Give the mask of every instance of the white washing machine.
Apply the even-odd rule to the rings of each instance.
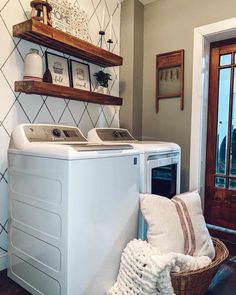
[[[126,145],[113,145],[89,144],[77,127],[45,125],[33,125],[27,124],[18,126],[12,134],[8,153],[9,157],[9,259],[8,276],[32,294],[37,295],[104,295],[109,288],[113,285],[117,277],[122,250],[130,240],[137,237],[139,190],[139,156],[132,146]]]
[[[130,144],[140,152],[140,192],[145,193],[152,193],[170,198],[180,193],[180,180],[181,158],[181,151],[180,146],[174,143],[153,141],[139,141],[134,138],[127,129],[115,128],[94,128],[88,132],[88,135],[87,139],[91,142],[117,144],[123,143]],[[139,224],[139,238],[146,239],[147,226],[143,218],[140,213]]]

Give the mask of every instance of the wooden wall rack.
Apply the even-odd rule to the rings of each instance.
[[[89,91],[82,90],[58,85],[35,81],[15,81],[15,92],[23,92],[27,94],[36,94],[48,96],[57,97],[74,100],[107,105],[122,105],[122,98]]]
[[[18,37],[23,39],[73,56],[103,67],[119,66],[123,64],[123,58],[85,41],[53,28],[38,21],[31,19],[13,26],[13,36]],[[113,105],[122,105],[122,98],[109,95],[62,86],[58,85],[35,81],[15,81],[15,92],[23,92],[29,94],[35,94],[51,96],[100,104]]]
[[[108,51],[107,51],[88,42],[80,39],[56,29],[42,23],[38,21],[31,19],[19,24],[13,25],[13,36],[21,38],[40,45],[77,57],[92,63],[100,66],[105,67],[119,66],[123,64],[123,58]]]

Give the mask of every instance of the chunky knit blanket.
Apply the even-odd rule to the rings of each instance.
[[[107,295],[155,295],[159,294],[164,295],[174,295],[174,291],[171,282],[170,272],[189,271],[205,267],[211,263],[211,258],[204,256],[198,257],[194,257],[187,255],[175,253],[170,253],[162,255],[153,247],[145,241],[139,240],[133,240],[128,243],[122,254],[120,267],[117,281],[113,287],[108,291]]]

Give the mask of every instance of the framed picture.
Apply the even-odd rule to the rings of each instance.
[[[90,69],[89,65],[84,63],[79,62],[75,60],[70,60],[71,78],[72,83],[72,87],[75,88],[84,90],[91,91],[91,86]]]
[[[51,53],[47,52],[45,53],[46,63],[46,68],[50,70],[52,77],[53,80],[53,84],[58,84],[58,85],[70,87],[70,83],[69,66],[68,60],[67,58]]]
[[[180,97],[180,109],[183,110],[184,108],[184,49],[176,51],[169,52],[157,55],[156,58],[156,112],[160,111],[159,110],[159,100],[162,99],[173,98]]]

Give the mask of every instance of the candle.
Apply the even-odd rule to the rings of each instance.
[[[105,26],[105,5],[103,8],[102,20],[101,27],[101,31],[104,31],[105,29],[104,24]]]
[[[111,15],[110,22],[110,28],[109,35],[109,39],[112,40],[112,27],[113,19]]]

